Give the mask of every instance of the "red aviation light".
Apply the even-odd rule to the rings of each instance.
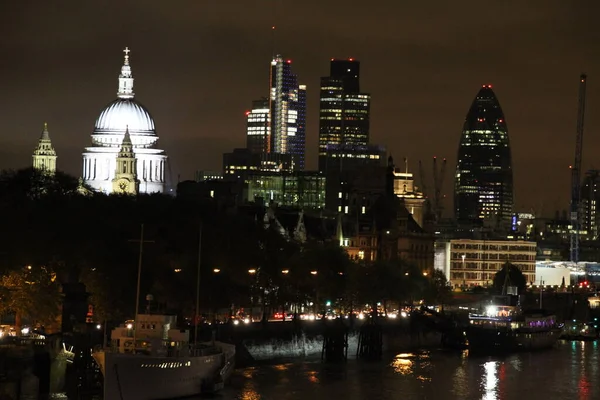
[[[293,63],[292,62],[292,60],[288,59],[286,62],[289,64]]]
[[[350,60],[351,62],[355,60],[353,58],[349,58],[349,62]]]
[[[247,116],[248,116],[252,113],[250,111],[246,111],[245,114]]]
[[[499,119],[499,122],[502,123],[503,121],[503,119]]]

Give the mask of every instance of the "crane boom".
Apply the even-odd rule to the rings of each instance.
[[[581,171],[584,125],[586,94],[586,86],[587,76],[583,73],[580,77],[578,101],[577,122],[576,143],[574,163],[572,167],[571,198],[571,222],[570,245],[570,261],[575,263],[579,262],[579,235],[580,227],[579,214],[581,190]]]
[[[433,160],[434,187],[434,209],[435,215],[437,220],[441,219],[443,209],[441,192],[443,188],[443,185],[446,168],[447,163],[445,157],[442,163],[441,168],[438,168],[437,163],[437,157],[434,157]]]

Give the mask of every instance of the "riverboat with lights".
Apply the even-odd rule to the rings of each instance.
[[[468,343],[468,350],[476,352],[503,352],[536,350],[552,347],[561,336],[562,330],[556,326],[556,316],[541,310],[535,310],[520,312],[517,307],[501,305],[490,305],[481,313],[469,315],[469,324],[465,331]]]
[[[137,324],[132,321],[114,329],[111,333],[110,347],[93,352],[93,356],[100,367],[104,381],[104,399],[141,400],[160,400],[187,397],[197,395],[203,392],[213,392],[221,389],[234,368],[235,346],[220,342],[200,343],[196,345],[189,342],[189,331],[176,329],[176,317],[167,315],[139,314]],[[135,340],[132,332],[137,329]]]

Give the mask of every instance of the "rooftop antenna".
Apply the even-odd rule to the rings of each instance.
[[[274,24],[271,28],[271,32],[272,50],[272,59],[274,59],[276,54],[275,52],[276,42],[276,27]]]

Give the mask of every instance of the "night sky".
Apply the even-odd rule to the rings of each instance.
[[[418,159],[424,160],[427,174],[431,180],[431,156],[447,157],[449,162],[444,192],[451,196],[457,148],[464,117],[481,84],[491,83],[506,115],[512,149],[517,211],[534,211],[548,215],[568,205],[575,135],[578,80],[580,72],[588,73],[588,97],[583,168],[599,167],[600,89],[600,4],[597,0],[409,1],[305,0],[221,1],[181,0],[89,1],[0,1],[0,168],[28,167],[43,124],[47,120],[61,170],[80,176],[82,147],[89,145],[94,122],[105,105],[116,98],[117,80],[123,58],[122,48],[130,46],[136,98],[149,109],[155,120],[161,144],[171,159],[171,179],[191,179],[195,169],[221,170],[221,153],[245,145],[245,113],[253,100],[268,94],[268,69],[272,53],[271,26],[277,25],[276,50],[293,61],[293,68],[308,89],[307,167],[316,168],[319,77],[328,75],[329,59],[353,57],[361,61],[361,89],[372,94],[371,142],[385,144],[399,164],[405,156],[416,173]]]

